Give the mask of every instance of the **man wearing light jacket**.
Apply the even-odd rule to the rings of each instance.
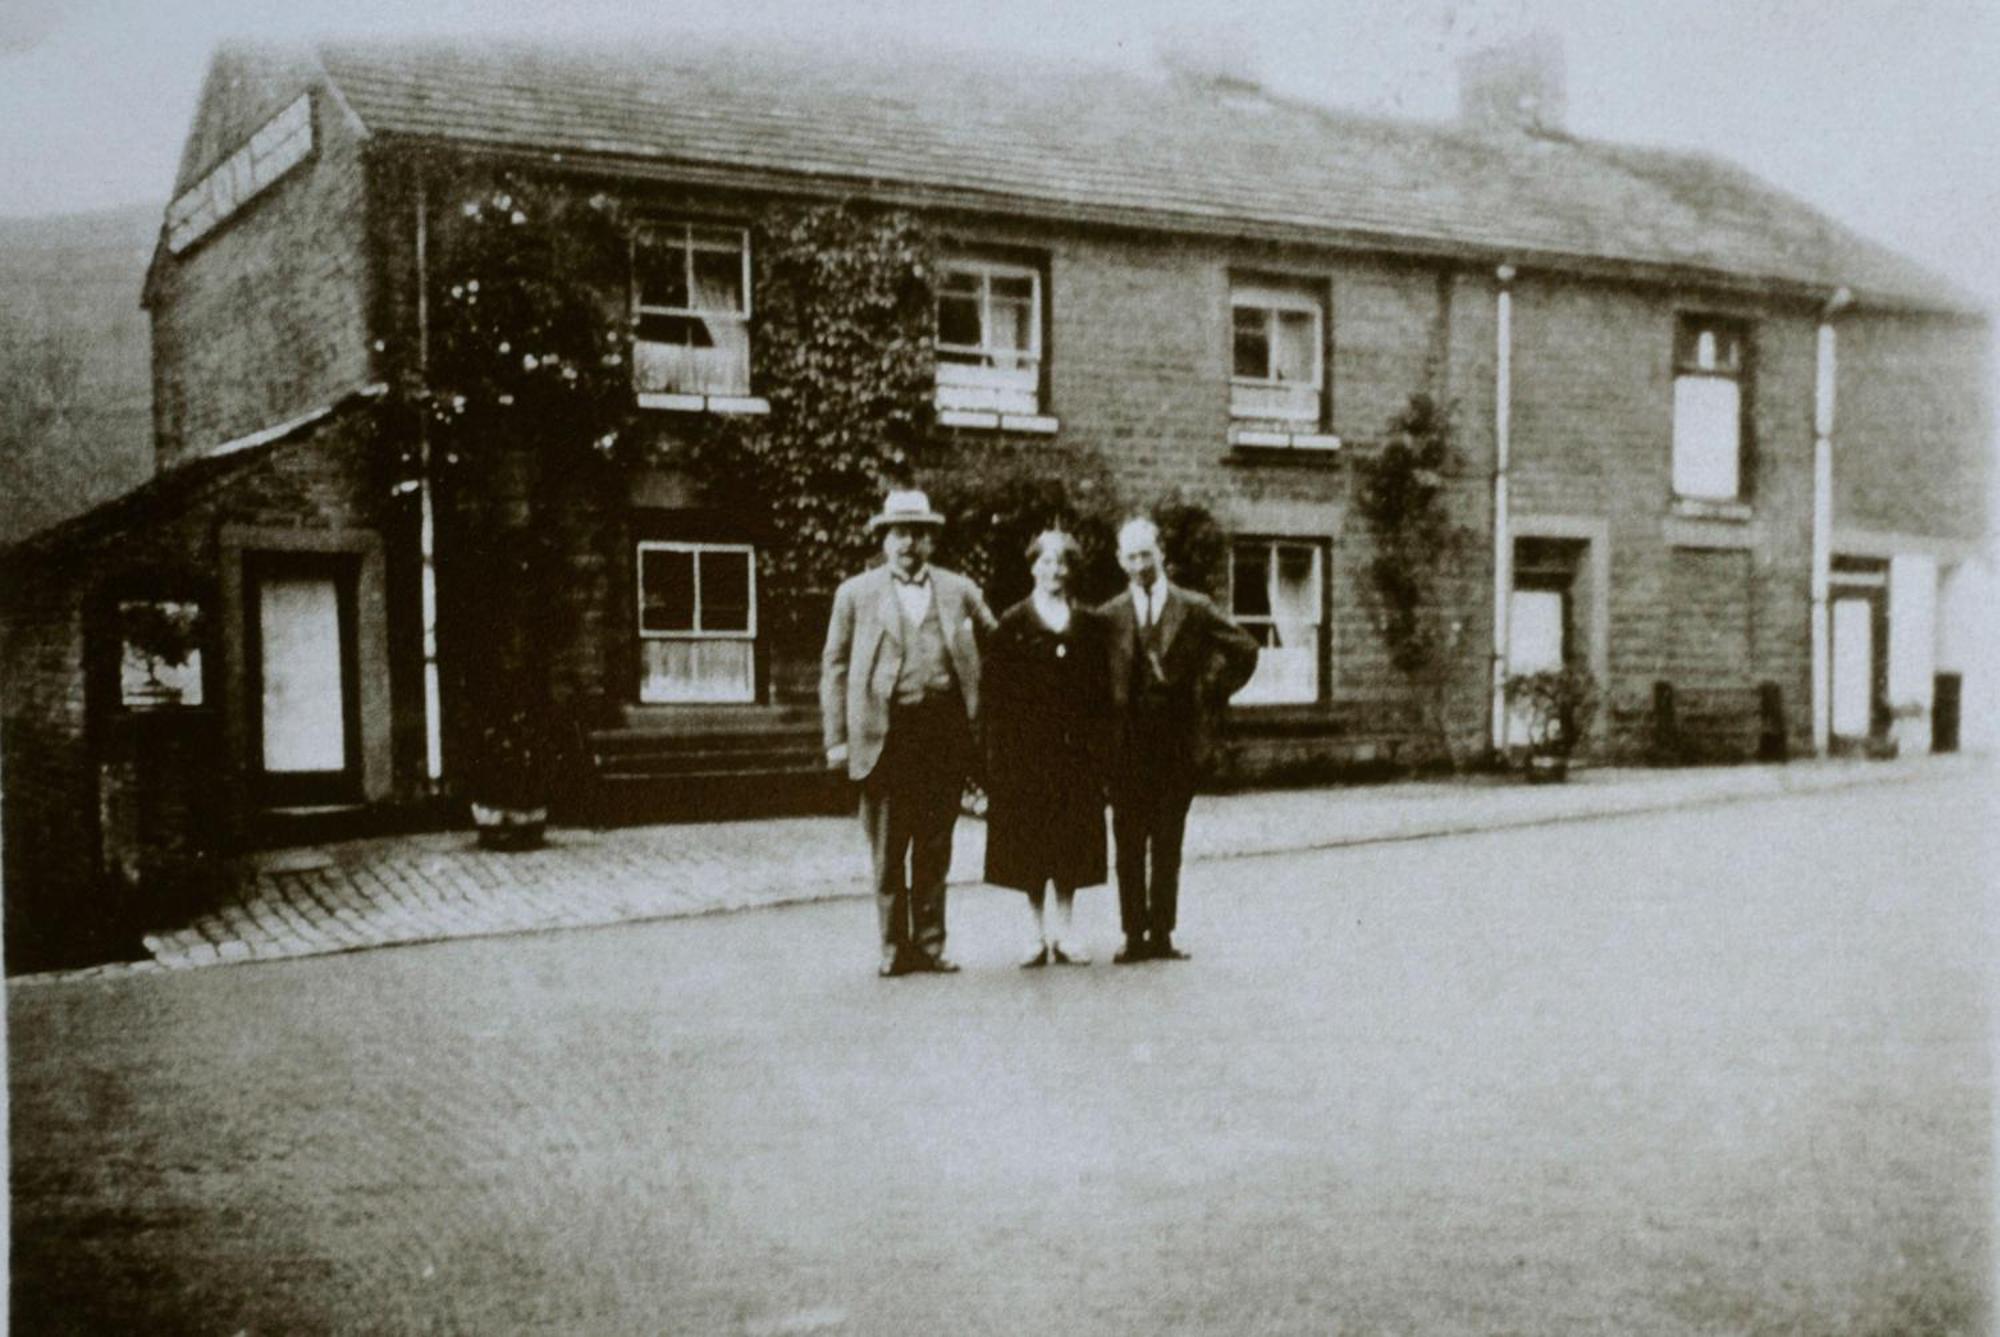
[[[954,973],[959,967],[946,956],[945,885],[964,782],[975,759],[974,729],[979,711],[980,643],[996,622],[973,581],[928,563],[943,521],[920,490],[891,491],[869,530],[881,534],[885,563],[844,582],[836,593],[822,657],[820,695],[827,762],[860,784],[859,813],[869,844],[881,939],[880,976],[919,972]]]

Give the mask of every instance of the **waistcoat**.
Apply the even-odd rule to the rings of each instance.
[[[923,620],[913,627],[898,600],[898,610],[902,623],[904,650],[893,694],[894,702],[901,705],[915,704],[928,698],[957,691],[957,683],[946,648],[938,607],[941,592],[932,581],[931,597]]]

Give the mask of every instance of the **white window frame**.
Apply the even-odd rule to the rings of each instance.
[[[753,702],[756,696],[758,617],[758,565],[755,545],[744,543],[721,543],[668,540],[640,540],[636,546],[634,579],[635,623],[641,641],[692,642],[740,642],[749,646],[750,670],[744,694],[670,701],[654,701],[649,704],[736,704]],[[654,551],[691,553],[694,557],[692,589],[694,628],[682,631],[648,630],[645,625],[645,556]],[[701,624],[701,559],[705,553],[724,553],[744,556],[748,565],[748,599],[745,630],[705,630]]]
[[[980,284],[980,344],[946,344],[942,338],[934,303],[933,336],[937,357],[936,405],[940,410],[988,411],[1027,415],[1039,415],[1043,358],[1043,292],[1041,271],[1032,265],[973,257],[953,257],[940,263],[937,302],[944,300],[942,280],[947,275],[976,275]],[[996,348],[991,342],[992,283],[995,278],[1028,279],[1030,287],[1029,349]],[[941,355],[949,353],[984,359],[981,365],[948,361]],[[1025,365],[1000,366],[991,364],[1000,359]]]
[[[1232,698],[1232,704],[1244,706],[1316,705],[1326,700],[1330,670],[1326,655],[1328,574],[1328,545],[1317,537],[1242,535],[1231,538],[1228,548],[1229,615],[1242,628],[1277,627],[1279,548],[1302,548],[1311,552],[1313,560],[1314,603],[1312,629],[1313,693],[1310,697],[1274,696],[1258,688],[1262,673],[1256,673]],[[1237,548],[1254,544],[1265,549],[1267,578],[1266,603],[1273,611],[1265,615],[1242,615],[1235,608]],[[1259,635],[1260,667],[1265,650],[1283,648],[1265,644]]]
[[[1698,503],[1739,503],[1746,500],[1745,437],[1751,331],[1745,322],[1732,318],[1685,312],[1676,318],[1673,347],[1674,402],[1670,470],[1672,494],[1676,500]],[[1723,458],[1710,458],[1719,448],[1715,442],[1697,439],[1683,402],[1695,390],[1715,384],[1727,384],[1734,389],[1735,407],[1733,427]],[[1725,461],[1731,484],[1730,490],[1688,489],[1689,479],[1706,474],[1709,468]],[[1722,365],[1718,352],[1723,338],[1733,339],[1737,348],[1734,366]],[[1681,349],[1692,341],[1694,357],[1684,360]]]
[[[637,546],[638,579],[634,582],[641,639],[718,639],[755,640],[757,633],[757,563],[755,546],[747,543],[716,543],[679,541],[641,540]],[[652,551],[684,552],[695,554],[694,609],[696,627],[688,631],[649,631],[644,628],[645,608],[643,574],[645,554]],[[701,628],[700,583],[700,555],[709,552],[741,554],[747,557],[750,576],[746,631],[709,631]]]
[[[654,316],[726,321],[745,329],[746,353],[740,392],[726,395],[680,390],[639,390],[641,407],[700,409],[729,412],[764,412],[764,403],[749,396],[747,327],[753,313],[751,242],[748,228],[698,219],[676,219],[645,222],[633,230],[629,264],[631,305],[635,345],[678,346],[640,338],[636,331],[643,317]],[[696,235],[700,232],[733,235],[740,268],[738,309],[644,303],[639,277],[640,248],[653,247],[679,251],[685,272],[684,283],[690,304],[695,300],[694,258],[697,252],[729,253],[732,248]],[[637,377],[641,360],[635,350],[632,373]]]
[[[1267,281],[1232,279],[1230,297],[1230,347],[1231,415],[1236,418],[1318,423],[1323,418],[1326,351],[1324,305],[1305,282],[1289,286]],[[1277,375],[1274,363],[1268,360],[1265,377],[1247,377],[1236,373],[1234,339],[1238,310],[1261,311],[1265,316],[1267,347],[1274,359],[1279,342],[1277,335],[1279,312],[1307,313],[1312,318],[1311,403],[1282,403],[1284,397],[1302,401],[1306,383],[1287,381]]]

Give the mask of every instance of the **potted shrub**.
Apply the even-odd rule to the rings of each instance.
[[[605,292],[629,262],[629,232],[611,201],[525,174],[440,161],[433,163],[440,189],[430,287],[428,342],[397,383],[417,430],[397,460],[399,495],[422,475],[437,499],[439,621],[451,628],[442,638],[452,785],[468,801],[484,846],[525,849],[540,843],[556,778],[550,664],[573,624],[575,593],[565,587],[565,551],[580,543],[573,521],[618,492],[613,464],[630,401],[629,331]]]
[[[541,844],[555,779],[550,679],[551,647],[560,642],[567,626],[567,603],[560,588],[561,557],[553,539],[522,527],[465,534],[454,585],[461,618],[477,618],[482,628],[474,650],[457,658],[457,684],[467,704],[469,763],[464,770],[465,792],[482,847],[503,849],[531,849]]]
[[[479,754],[471,789],[470,810],[482,848],[518,850],[540,847],[545,834],[550,789],[547,738],[543,720],[531,706],[519,703],[497,715],[486,716],[480,723],[477,744]]]
[[[1524,716],[1528,733],[1524,759],[1525,774],[1530,782],[1558,782],[1566,779],[1571,753],[1587,733],[1599,702],[1595,680],[1586,669],[1569,665],[1563,669],[1510,675],[1504,688],[1510,708]]]

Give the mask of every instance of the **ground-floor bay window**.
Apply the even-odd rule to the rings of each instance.
[[[1324,547],[1310,540],[1243,538],[1232,543],[1230,558],[1231,614],[1260,644],[1259,660],[1252,676],[1231,700],[1238,705],[1315,703],[1321,699],[1322,630],[1324,623]]]
[[[638,623],[641,653],[640,702],[649,704],[740,703],[755,701],[756,569],[754,548],[746,544],[646,541],[638,544]]]

